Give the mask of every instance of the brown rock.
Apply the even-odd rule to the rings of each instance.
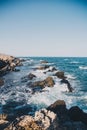
[[[64,76],[64,72],[60,71],[59,72],[55,72],[57,73],[54,75],[61,79],[65,79],[67,77]]]
[[[51,77],[46,78],[45,80],[41,81],[37,81],[31,84],[30,87],[38,87],[39,86],[43,88],[46,86],[51,87],[53,87],[55,83],[54,82],[53,78]]]

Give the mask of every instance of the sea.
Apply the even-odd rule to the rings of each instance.
[[[87,112],[87,57],[20,57],[20,59],[24,59],[23,65],[15,68],[21,70],[17,72],[11,72],[3,76],[5,83],[1,88],[0,86],[0,113],[14,113],[14,111],[20,111],[25,114],[28,114],[26,113],[33,115],[35,111],[40,109],[42,108],[46,108],[53,103],[58,100],[64,100],[66,103],[67,110],[73,106],[78,106],[85,112]],[[52,69],[52,67],[54,67],[58,70],[56,71],[64,71],[64,73],[71,85],[73,89],[73,92],[69,92],[66,84],[61,84],[61,79],[60,79],[55,76],[54,75],[55,71],[53,72],[47,71],[47,69],[45,70],[39,70],[35,68],[39,68],[37,67],[42,66],[41,61],[43,61],[44,60],[49,62],[45,64],[51,66],[48,68]],[[31,92],[31,88],[29,87],[29,83],[31,82],[40,81],[45,79],[49,76],[50,76],[54,79],[55,83],[54,87],[50,87],[46,86],[43,90],[42,92],[38,90],[34,93]],[[32,79],[32,81],[28,80],[27,80],[26,76],[30,73],[36,75],[36,78]],[[23,77],[25,77],[24,79],[23,81]],[[30,110],[31,108],[31,112]]]

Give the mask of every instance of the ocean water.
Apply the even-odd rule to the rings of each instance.
[[[4,76],[5,82],[4,87],[3,85],[0,89],[0,113],[6,112],[8,113],[12,112],[11,113],[17,110],[19,110],[23,108],[24,111],[28,109],[32,108],[32,110],[30,114],[35,111],[48,106],[53,103],[57,100],[64,100],[66,103],[67,108],[78,105],[80,108],[86,112],[87,112],[87,58],[83,58],[61,57],[20,57],[26,60],[23,62],[23,66],[18,67],[16,68],[21,70],[18,72],[11,72]],[[52,76],[55,82],[55,83],[54,87],[45,87],[43,90],[43,92],[37,91],[33,94],[32,93],[31,89],[28,84],[29,84],[30,81],[25,79],[25,81],[21,81],[23,80],[21,79],[30,73],[32,73],[36,75],[38,77],[33,79],[32,82],[42,80],[49,76]],[[72,93],[69,93],[67,88],[66,84],[61,84],[59,79],[55,76],[53,76],[56,71],[55,72],[51,72],[43,73],[47,71],[48,70],[38,70],[36,69],[37,67],[42,65],[40,60],[44,60],[48,61],[47,65],[50,65],[50,69],[52,69],[52,67],[54,67],[59,71],[63,71],[65,72],[65,76],[67,76],[67,79],[70,83],[74,90]]]

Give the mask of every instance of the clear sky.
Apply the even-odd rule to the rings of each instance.
[[[0,0],[0,53],[10,54],[16,56],[78,56],[83,56],[87,57],[87,0]]]

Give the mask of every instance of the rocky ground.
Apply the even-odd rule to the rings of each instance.
[[[65,101],[61,100],[58,100],[52,104],[48,107],[35,112],[34,116],[30,116],[29,114],[23,114],[23,110],[16,113],[14,111],[13,116],[11,113],[11,115],[4,113],[0,114],[0,130],[87,130],[87,113],[83,112],[78,106],[74,106],[69,109],[67,109]],[[22,64],[21,60],[12,56],[4,55],[0,54],[0,85],[1,87],[4,83],[2,76],[11,71],[19,71],[17,70],[16,70],[16,66],[18,66],[22,65]],[[53,78],[50,76],[45,79],[41,81],[31,81],[35,78],[37,78],[35,74],[29,73],[30,74],[26,76],[21,79],[21,82],[25,82],[28,80],[32,82],[26,85],[32,88],[32,93],[34,94],[36,90],[35,90],[38,86],[41,88],[39,92],[42,92],[44,87],[48,86],[49,87],[53,87],[55,83]],[[57,71],[55,67],[50,68],[50,66],[49,65],[45,65],[37,68],[35,69],[44,70],[48,70],[43,72],[46,73],[47,73],[47,71],[51,72],[56,71],[56,73],[54,73],[54,76],[56,76],[61,79],[61,83],[63,83],[67,84],[67,85],[69,92],[72,92],[73,90],[67,78],[64,74],[64,72],[58,71]],[[41,61],[41,64],[45,64],[49,62],[46,61]],[[29,109],[28,112],[30,111],[31,112],[32,110],[28,108]],[[20,113],[22,114],[19,114]]]

